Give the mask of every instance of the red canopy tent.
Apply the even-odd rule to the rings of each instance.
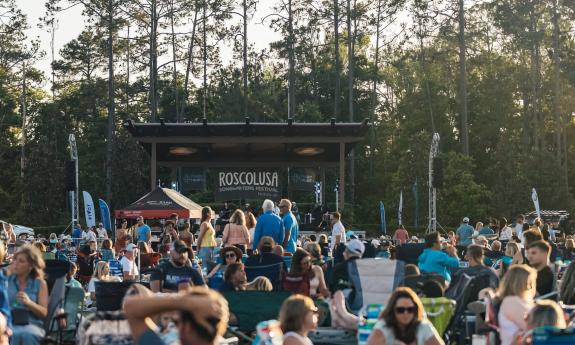
[[[159,187],[123,209],[115,211],[115,218],[135,218],[142,215],[145,219],[162,218],[167,218],[173,213],[177,214],[179,218],[201,218],[201,213],[202,207],[176,191],[171,189]]]

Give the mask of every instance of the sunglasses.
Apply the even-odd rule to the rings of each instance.
[[[411,314],[415,313],[416,309],[416,307],[396,307],[395,309],[395,313],[399,314],[403,314],[407,313]]]
[[[228,253],[224,256],[227,258],[235,258],[236,256],[236,254],[234,253]]]

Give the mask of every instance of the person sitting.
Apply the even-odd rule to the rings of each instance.
[[[147,297],[141,296],[128,297],[125,302],[124,307],[133,337],[135,345],[149,345],[164,344],[154,326],[150,324],[149,318],[163,313],[177,311],[178,317],[178,331],[180,343],[184,345],[215,345],[220,343],[223,336],[227,329],[229,317],[229,311],[227,301],[218,293],[205,287],[192,287],[187,290],[177,294]]]
[[[485,255],[485,262],[484,260],[485,265],[489,266],[493,266],[496,262],[502,258],[503,258],[504,254],[501,250],[502,246],[501,242],[497,240],[494,240],[491,245],[491,249],[486,249],[484,253]]]
[[[293,295],[284,301],[279,312],[279,316],[280,326],[284,334],[283,341],[283,345],[313,345],[312,341],[307,337],[308,333],[318,327],[318,309],[311,298],[301,295]]]
[[[124,256],[120,260],[120,264],[122,265],[123,279],[124,281],[135,280],[139,277],[139,269],[135,262],[135,252],[137,249],[135,244],[131,243],[126,246]]]
[[[320,245],[322,255],[325,257],[329,256],[330,248],[330,246],[328,242],[328,238],[327,235],[323,234],[320,234],[318,241],[319,247]]]
[[[258,291],[269,292],[273,291],[273,285],[271,281],[266,277],[262,276],[257,276],[253,281],[249,282],[245,285],[245,290],[248,291]]]
[[[448,285],[451,280],[451,276],[448,268],[455,268],[459,267],[459,259],[457,255],[455,247],[448,244],[446,247],[445,252],[441,251],[441,245],[438,232],[432,232],[425,236],[425,249],[418,259],[418,266],[422,273],[436,273],[442,276]]]
[[[8,294],[8,299],[11,303],[12,327],[13,334],[11,340],[11,344],[18,344],[35,345],[40,343],[45,334],[43,326],[44,320],[47,316],[48,312],[48,289],[46,281],[44,279],[44,272],[45,264],[40,252],[36,247],[26,244],[19,248],[15,254],[10,268],[12,273],[8,278],[7,290]]]
[[[93,275],[88,285],[87,289],[89,294],[90,294],[90,298],[86,305],[94,304],[96,301],[96,288],[95,283],[101,281],[110,281],[110,270],[108,262],[104,261],[99,261],[96,265]]]
[[[77,272],[77,267],[75,263],[71,262],[69,262],[69,270],[66,276],[66,285],[72,287],[77,287],[82,288],[82,284],[77,280],[76,281],[75,276]]]
[[[179,284],[183,282],[191,283],[193,285],[205,285],[203,278],[199,272],[192,267],[192,263],[189,259],[189,250],[184,241],[178,240],[172,243],[169,255],[169,260],[161,263],[153,270],[150,279],[150,287],[153,292],[173,292],[178,291]]]
[[[224,274],[224,281],[219,289],[220,292],[239,291],[244,290],[247,280],[246,275],[244,269],[244,265],[241,263],[233,263],[228,265]]]
[[[331,288],[332,293],[338,290],[349,289],[353,289],[348,298],[354,298],[355,292],[348,273],[348,263],[361,258],[365,251],[365,245],[359,239],[353,239],[341,245],[345,247],[343,254],[344,261],[340,262],[334,266],[332,277]]]
[[[549,265],[550,246],[545,241],[537,241],[532,243],[531,243],[527,250],[527,256],[530,266],[537,270],[537,283],[536,288],[539,296],[545,295],[553,291],[555,277]]]
[[[560,299],[564,304],[569,305],[575,305],[575,262],[571,262],[564,273],[562,277],[560,289]]]
[[[280,263],[284,263],[283,257],[273,253],[274,249],[277,247],[273,238],[266,236],[262,237],[258,246],[257,247],[259,254],[248,257],[245,263],[246,267],[251,267],[266,266]]]
[[[312,259],[312,264],[321,267],[324,271],[328,268],[323,258],[323,256],[321,252],[321,248],[318,243],[314,242],[310,242],[306,244],[304,249],[311,255]]]
[[[367,341],[367,345],[398,344],[436,345],[445,344],[431,322],[424,317],[423,303],[411,288],[401,287],[394,291],[374,327],[372,332]]]
[[[575,241],[571,238],[565,240],[565,247],[562,252],[562,259],[565,261],[575,261]]]
[[[220,252],[220,256],[223,263],[217,264],[211,271],[207,276],[208,278],[212,278],[215,274],[219,272],[223,274],[229,264],[241,262],[242,256],[242,251],[238,247],[232,246],[223,248]],[[230,222],[225,226],[229,226]],[[232,217],[233,220],[233,214]],[[232,220],[229,221],[232,222]],[[224,232],[225,234],[225,229]]]
[[[107,261],[116,259],[115,258],[115,253],[114,249],[112,245],[112,241],[107,238],[102,241],[102,245],[101,252],[102,260]]]
[[[526,331],[515,340],[515,344],[532,344],[532,334],[535,329],[541,327],[552,327],[561,329],[565,329],[567,327],[565,319],[565,314],[561,308],[556,302],[548,300],[540,300],[535,302],[534,306],[525,317],[526,325]]]
[[[417,266],[413,264],[407,264],[406,266],[405,264],[404,271],[405,277],[418,276],[422,275],[421,274],[419,269],[418,266]]]
[[[292,263],[288,274],[285,278],[283,284],[285,289],[290,289],[294,292],[313,297],[329,297],[330,294],[325,282],[323,271],[319,266],[311,264],[311,255],[303,249],[297,249],[292,259]],[[301,284],[297,283],[299,278],[301,280]],[[307,290],[300,290],[300,288],[304,288]]]
[[[516,335],[528,329],[525,320],[525,316],[533,306],[533,300],[537,292],[536,287],[537,271],[526,265],[512,265],[501,282],[498,290],[496,300],[499,305],[499,311],[497,315],[501,345],[510,345],[514,342]]]
[[[484,265],[484,249],[477,245],[470,245],[467,249],[465,256],[469,264],[469,267],[461,269],[454,274],[453,280],[454,285],[464,274],[471,277],[482,277],[481,288],[487,288],[496,289],[499,284],[499,279],[494,270]],[[478,293],[473,296],[471,296],[474,300],[478,298],[479,291],[475,291]]]

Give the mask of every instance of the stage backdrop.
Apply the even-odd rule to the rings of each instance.
[[[224,169],[217,171],[215,191],[215,199],[220,201],[227,200],[254,199],[270,199],[277,201],[281,196],[282,185],[280,169],[247,169]]]

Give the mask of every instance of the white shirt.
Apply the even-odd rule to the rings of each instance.
[[[516,223],[515,228],[516,235],[517,235],[519,239],[521,239],[523,238],[522,234],[523,230],[523,224]]]
[[[434,336],[438,339],[442,339],[441,338],[434,327],[428,319],[422,319],[416,330],[416,345],[424,345],[427,340]],[[395,344],[395,337],[392,328],[387,327],[383,319],[378,320],[373,329],[381,331],[385,339],[385,344]],[[443,345],[443,340],[439,342]]]
[[[93,241],[97,242],[96,234],[94,232],[90,231],[86,233],[85,238],[84,238],[86,242]]]
[[[129,276],[135,277],[139,275],[139,271],[137,266],[135,262],[131,260],[129,260],[125,255],[120,261],[120,262],[122,266],[122,271],[124,272],[128,272]]]
[[[506,226],[501,230],[499,239],[502,240],[510,240],[512,237],[512,230],[510,227]]]
[[[96,230],[98,234],[98,238],[108,238],[108,236],[107,232],[105,228],[97,228]]]
[[[342,221],[338,221],[332,226],[331,241],[331,245],[332,253],[335,247],[336,236],[340,235],[341,236],[340,243],[346,243],[346,241],[345,228],[341,222]]]

